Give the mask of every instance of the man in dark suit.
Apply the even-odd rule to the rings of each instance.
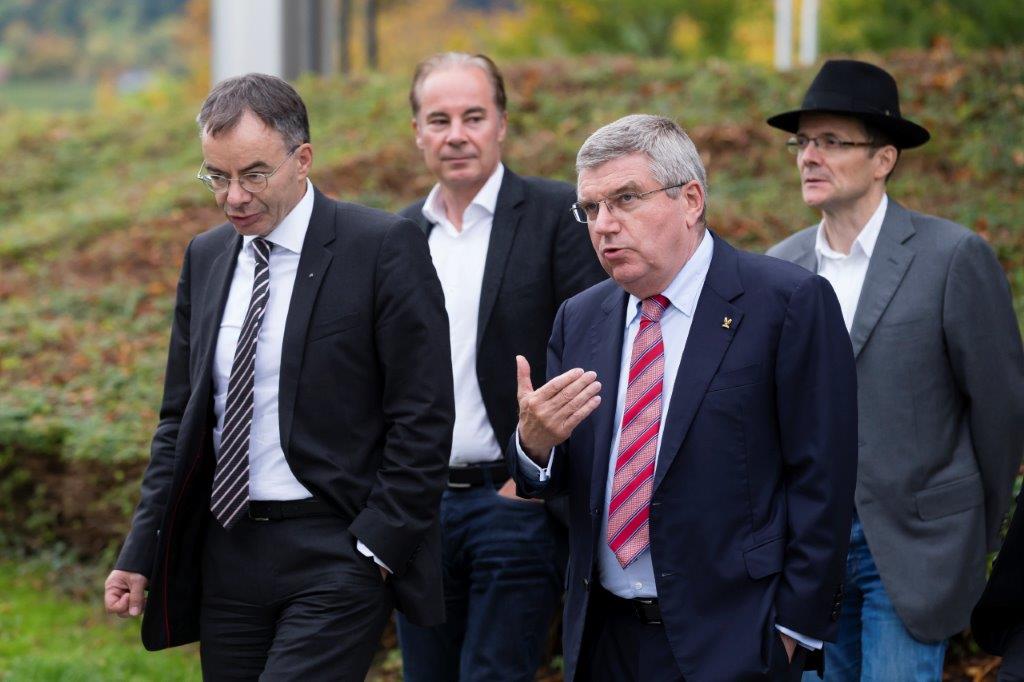
[[[1015,513],[985,589],[971,616],[972,635],[985,651],[1003,657],[997,682],[1024,682],[1024,505],[1024,491],[1017,496]]]
[[[970,611],[984,587],[986,554],[995,549],[1024,445],[1024,355],[1007,279],[993,252],[979,235],[950,221],[909,210],[888,196],[886,184],[901,152],[928,142],[928,130],[902,116],[896,80],[877,65],[851,60],[826,61],[806,93],[801,107],[769,118],[768,124],[790,133],[804,202],[821,212],[821,223],[799,231],[767,252],[828,278],[837,293],[854,349],[858,380],[859,451],[856,508],[847,563],[845,599],[837,643],[825,648],[825,680],[834,682],[870,679],[930,682],[941,679],[948,637],[966,628]]]
[[[395,604],[412,620],[427,624],[443,620],[437,517],[454,417],[448,332],[441,290],[421,231],[411,222],[386,213],[328,199],[307,180],[313,157],[305,105],[290,85],[274,77],[252,74],[218,83],[198,115],[204,159],[199,175],[230,221],[196,237],[188,247],[179,281],[160,419],[132,527],[104,591],[108,612],[137,616],[146,602],[141,638],[149,650],[200,640],[204,678],[363,680],[389,614]]]
[[[635,114],[604,127],[587,139],[577,156],[577,219],[586,222],[594,249],[611,278],[566,301],[556,317],[548,351],[549,382],[535,390],[526,359],[518,358],[520,421],[505,456],[522,494],[543,497],[569,491],[571,547],[563,648],[567,680],[716,680],[795,679],[808,650],[835,636],[842,570],[850,524],[856,457],[856,412],[853,356],[834,293],[825,280],[784,262],[735,250],[705,227],[705,172],[693,143],[672,120]]]
[[[425,629],[400,616],[398,624],[406,680],[413,682],[455,680],[532,681],[539,664],[562,587],[565,549],[564,529],[542,505],[516,497],[501,451],[514,431],[517,415],[514,363],[517,353],[531,359],[538,380],[543,379],[545,347],[557,307],[570,296],[605,277],[582,228],[572,217],[573,188],[565,183],[517,176],[501,162],[501,147],[507,127],[506,95],[502,76],[493,62],[484,55],[445,53],[426,58],[416,69],[410,93],[416,142],[437,182],[429,195],[401,212],[422,226],[444,291],[450,326],[455,388],[456,417],[448,483],[441,506],[447,623]]]

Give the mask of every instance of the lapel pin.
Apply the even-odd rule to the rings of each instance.
[[[731,329],[731,325],[733,320],[729,317],[724,317],[723,320],[722,324],[722,328],[727,329]]]
[[[311,272],[307,274],[309,278],[313,278],[315,277],[315,273]]]

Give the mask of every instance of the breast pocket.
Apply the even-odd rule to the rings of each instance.
[[[356,311],[317,323],[311,327],[308,337],[309,342],[316,341],[336,334],[356,326],[360,323],[362,315]]]
[[[721,372],[714,377],[708,387],[707,392],[720,391],[744,386],[757,383],[761,380],[761,364],[751,364],[737,369]]]

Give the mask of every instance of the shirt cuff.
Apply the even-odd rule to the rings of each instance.
[[[357,540],[356,548],[364,557],[372,558],[377,565],[385,569],[389,574],[394,572],[382,561],[361,541]]]
[[[814,639],[803,635],[781,625],[777,624],[775,626],[778,631],[792,638],[805,648],[811,650],[819,650],[822,648],[823,644],[822,640]]]
[[[552,464],[554,457],[554,448],[552,448],[546,467],[541,467],[526,454],[521,444],[519,435],[517,429],[515,441],[521,468],[526,476],[531,479],[540,482],[546,482],[550,477]]]

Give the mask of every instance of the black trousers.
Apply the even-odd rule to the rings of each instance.
[[[576,678],[577,682],[685,682],[673,655],[664,626],[642,623],[625,602],[616,598],[598,586],[591,594]],[[776,635],[772,644],[771,672],[763,677],[774,682],[797,682],[801,677],[806,649],[797,645],[791,664],[786,659],[785,648],[780,637]]]
[[[205,680],[315,680],[364,681],[393,605],[393,598],[373,560],[360,554],[344,520],[330,515],[269,521],[241,520],[228,532],[210,517],[203,556],[203,593],[200,620],[200,650],[203,675]]]

